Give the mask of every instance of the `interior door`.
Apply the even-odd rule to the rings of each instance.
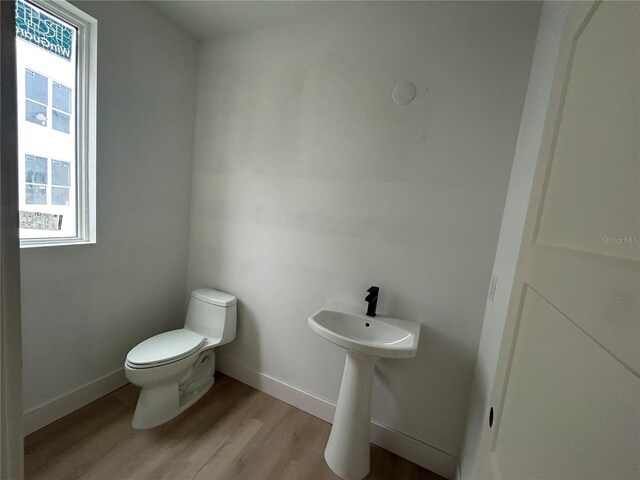
[[[571,8],[565,26],[527,219],[492,395],[494,424],[482,440],[478,478],[529,479],[640,479],[640,159],[640,2],[576,2]]]

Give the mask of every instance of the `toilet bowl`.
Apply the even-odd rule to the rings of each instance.
[[[236,299],[233,295],[210,289],[199,289],[192,292],[190,299],[184,328],[159,334],[136,345],[127,355],[124,368],[127,379],[141,389],[132,422],[132,428],[139,430],[153,428],[169,421],[190,407],[210,389],[214,382],[215,362],[215,347],[228,343],[234,339],[236,334]]]

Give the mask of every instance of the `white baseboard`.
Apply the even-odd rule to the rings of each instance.
[[[87,384],[45,403],[24,412],[24,436],[28,435],[39,429],[121,387],[128,383],[124,374],[124,369],[121,368]]]
[[[216,369],[225,374],[332,424],[335,411],[335,405],[286,383],[262,373],[256,371],[228,357],[217,353],[216,357]],[[371,425],[371,442],[395,454],[421,466],[450,480],[455,478],[458,465],[458,458],[441,450],[372,420]]]

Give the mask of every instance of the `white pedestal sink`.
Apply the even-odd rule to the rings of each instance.
[[[367,317],[361,309],[336,302],[330,302],[308,318],[309,326],[322,337],[346,350],[347,356],[334,421],[325,451],[325,460],[334,473],[347,480],[360,480],[368,474],[370,467],[369,431],[371,412],[371,400],[374,365],[379,358],[404,358],[413,357],[416,353],[420,329],[420,323],[380,315],[373,317]]]

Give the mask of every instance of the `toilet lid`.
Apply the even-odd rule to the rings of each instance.
[[[165,363],[178,360],[187,356],[198,350],[205,342],[204,337],[186,329],[179,329],[160,334],[143,341],[132,349],[127,356],[127,362],[131,364],[140,365],[148,365],[160,363]]]

